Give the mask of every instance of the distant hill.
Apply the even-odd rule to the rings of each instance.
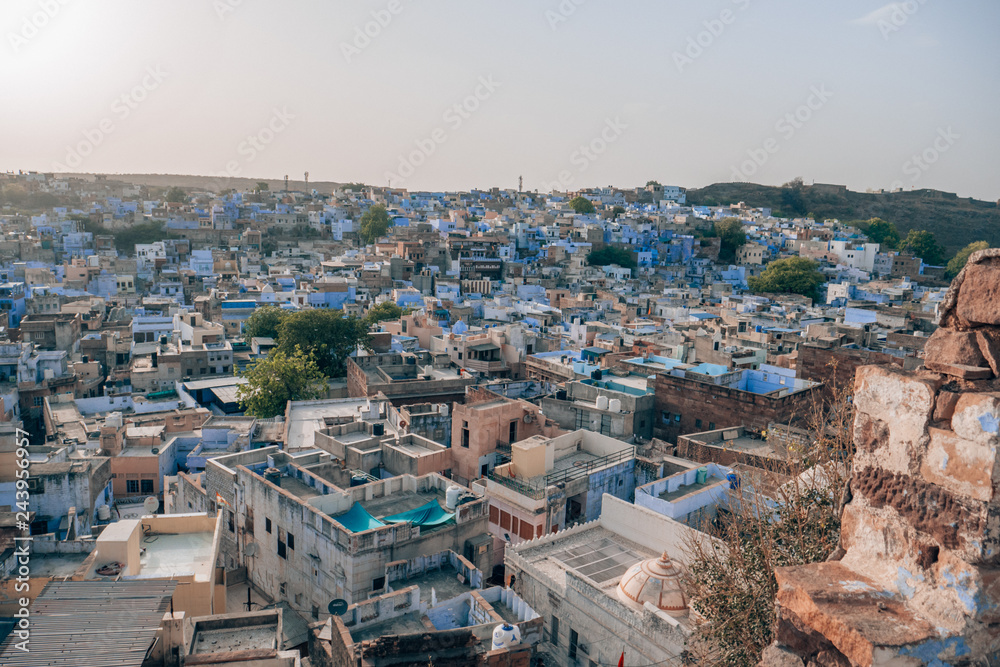
[[[719,183],[687,191],[687,204],[692,205],[722,205],[743,202],[754,207],[766,207],[783,217],[794,217],[813,213],[824,218],[834,218],[847,222],[878,217],[894,223],[903,236],[912,229],[923,229],[933,232],[950,256],[971,242],[985,240],[995,247],[1000,247],[1000,210],[995,202],[982,201],[933,190],[921,190],[880,194],[853,192],[841,186],[815,184],[795,189],[747,183]]]

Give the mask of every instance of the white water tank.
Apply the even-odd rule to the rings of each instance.
[[[449,414],[449,406],[447,403],[443,403],[440,407],[439,414],[443,417],[447,417]]]
[[[461,488],[457,486],[449,486],[446,491],[446,508],[450,511],[454,511],[457,506],[457,502],[462,492]]]
[[[503,649],[520,644],[521,640],[521,633],[517,626],[506,623],[494,628],[492,639],[492,650]]]
[[[596,400],[596,406],[598,410],[608,410],[609,406],[609,398],[603,395],[599,395]]]
[[[609,401],[609,411],[613,413],[620,413],[622,409],[622,403],[620,399],[615,398]]]
[[[122,425],[122,412],[109,412],[105,419],[105,426],[109,428],[120,428]]]
[[[97,515],[99,520],[104,521],[108,521],[111,517],[111,513],[110,509],[108,505],[99,505],[97,509]]]

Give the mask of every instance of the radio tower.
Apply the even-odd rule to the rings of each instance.
[[[519,176],[519,193],[520,195],[523,191],[523,176]]]
[[[309,173],[307,170],[304,174],[305,184],[305,188],[307,192],[308,190],[308,185]]]
[[[286,174],[284,177],[284,189],[287,193],[288,190],[289,176]]]

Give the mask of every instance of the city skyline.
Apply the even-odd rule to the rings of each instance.
[[[702,5],[634,2],[614,13],[599,0],[506,4],[502,10],[446,1],[428,7],[405,0],[388,0],[334,8],[313,1],[290,7],[250,0],[166,3],[107,2],[99,11],[65,0],[7,2],[2,17],[5,56],[0,81],[20,99],[4,111],[10,131],[0,168],[6,170],[181,174],[298,180],[308,170],[311,181],[353,182],[447,191],[501,185],[542,191],[658,181],[692,188],[735,179],[777,186],[793,178],[865,188],[934,188],[989,200],[1000,197],[993,180],[999,166],[1000,131],[989,115],[1000,98],[1000,82],[975,73],[997,71],[1000,49],[988,39],[1000,8],[972,0],[945,5],[918,0],[890,3],[850,1],[827,8],[733,0]]]

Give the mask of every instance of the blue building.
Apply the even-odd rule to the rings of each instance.
[[[7,316],[7,326],[11,328],[15,328],[19,326],[21,319],[25,316],[26,312],[25,292],[24,283],[19,282],[15,283],[7,282],[0,285],[0,311],[4,312]]]

